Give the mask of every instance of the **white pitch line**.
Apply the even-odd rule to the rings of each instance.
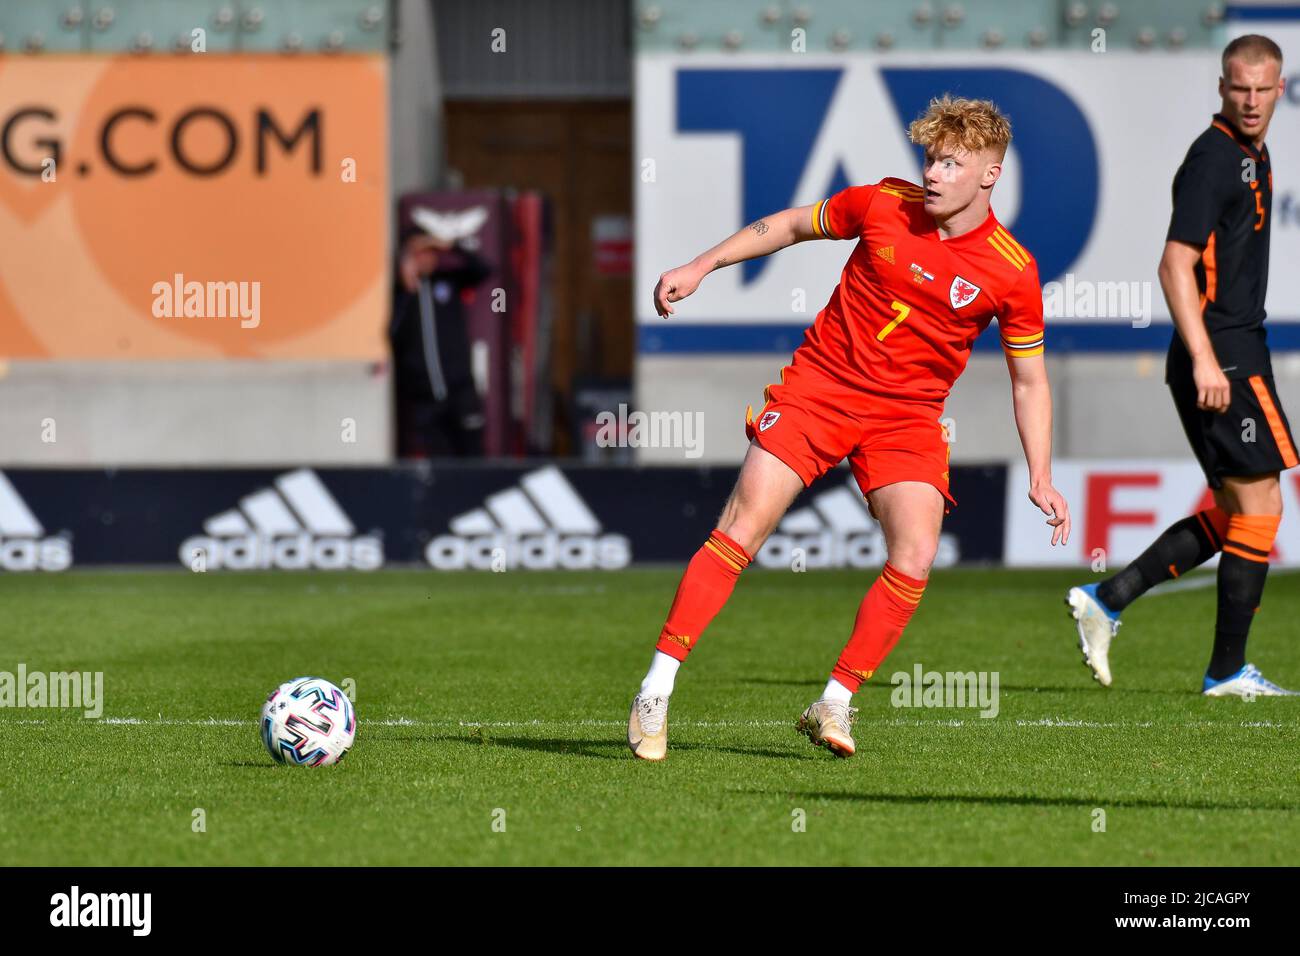
[[[1210,588],[1217,586],[1217,577],[1212,574],[1177,580],[1173,580],[1162,583],[1152,588],[1147,594],[1153,596]]]
[[[1213,573],[1205,573],[1190,577],[1163,582],[1146,593],[1151,596],[1203,589],[1217,586],[1217,575]],[[1269,575],[1271,581],[1280,576],[1288,576],[1295,573],[1295,569],[1271,569]]]
[[[161,726],[176,725],[199,726],[241,726],[258,723],[257,721],[230,719],[219,719],[215,718],[183,720],[159,719],[147,719],[131,717],[105,717],[96,722],[108,725],[156,725]]]
[[[1155,725],[1150,722],[1139,722],[1133,723],[1117,722],[1101,722],[1054,718],[1048,717],[1035,720],[1017,719],[1015,725],[1023,727],[1035,726],[1098,729],[1113,729],[1130,727],[1135,728],[1148,728]],[[1193,726],[1189,724],[1185,726]]]
[[[585,727],[612,728],[626,726],[624,720],[516,721],[416,720],[407,717],[359,721],[364,726],[478,729],[513,729],[522,728],[573,729]],[[1033,719],[1018,718],[1013,721],[1016,727],[1041,727],[1087,729],[1149,729],[1154,727],[1201,728],[1230,726],[1221,721],[1107,722],[1051,717]],[[85,723],[101,726],[149,726],[250,727],[259,724],[256,719],[154,719],[134,717],[106,717],[97,719],[85,719]],[[981,718],[976,715],[968,719],[937,719],[877,718],[857,721],[858,726],[895,727],[948,727],[952,728],[1008,726],[1009,721],[996,718]],[[791,720],[765,720],[715,721],[677,721],[674,726],[704,729],[752,728],[784,728],[794,726]],[[1254,729],[1294,729],[1296,724],[1263,720],[1238,722],[1239,727]],[[70,722],[39,719],[20,719],[7,721],[0,720],[0,725],[50,725]]]

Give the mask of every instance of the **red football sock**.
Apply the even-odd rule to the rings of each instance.
[[[897,642],[919,603],[926,585],[926,580],[913,578],[903,574],[887,562],[880,576],[868,591],[860,606],[851,636],[830,676],[855,693],[862,682],[871,677]]]
[[[698,550],[689,563],[680,583],[666,622],[655,648],[683,662],[691,648],[727,601],[742,570],[749,564],[751,559],[741,546],[718,530],[714,530],[706,543]]]

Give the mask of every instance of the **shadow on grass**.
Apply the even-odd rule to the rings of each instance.
[[[460,743],[473,747],[502,747],[600,759],[625,761],[634,759],[623,740],[606,738],[594,739],[509,737],[472,735],[428,738],[440,742]],[[776,750],[757,747],[732,747],[686,742],[677,742],[670,745],[670,756],[673,751],[686,752],[729,753],[743,756],[801,760],[817,759],[816,755],[799,753],[789,750]]]
[[[774,790],[734,790],[728,792],[767,796],[780,796],[792,799],[811,799],[867,803],[907,805],[939,804],[952,805],[1099,808],[1110,809],[1119,808],[1170,810],[1249,810],[1294,812],[1294,804],[1252,804],[1236,802],[1172,802],[1159,800],[1067,797],[1039,797],[1020,795],[976,794],[920,794],[858,793]]]
[[[1096,684],[1090,682],[1072,686],[1022,685],[999,683],[999,691],[1043,692],[1060,693],[1078,693],[1098,694],[1101,698],[1112,695],[1154,695],[1181,698],[1195,695],[1194,691],[1187,689],[1164,689],[1148,687],[1117,687],[1101,688]]]
[[[1144,687],[1099,688],[1093,683],[1081,683],[1071,686],[1043,685],[1026,685],[999,683],[999,691],[1063,693],[1102,693],[1110,695],[1139,694],[1185,697],[1195,693],[1194,689],[1163,689]],[[744,684],[811,689],[815,693],[817,688],[824,685],[825,677],[804,680],[751,677],[738,679],[737,683]],[[897,687],[887,681],[878,680],[863,683],[859,689],[859,693],[891,694]]]
[[[799,688],[810,689],[814,692],[817,688],[825,685],[826,679],[824,675],[820,677],[810,677],[806,679],[750,677],[738,679],[737,683],[767,686],[795,687]]]

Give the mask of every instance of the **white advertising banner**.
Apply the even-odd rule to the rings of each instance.
[[[919,153],[907,140],[906,127],[932,97],[947,92],[995,99],[1011,117],[1015,137],[992,202],[998,217],[1039,260],[1042,281],[1061,283],[1049,312],[1049,344],[1056,324],[1056,346],[1088,350],[1164,349],[1168,339],[1167,314],[1155,275],[1170,214],[1171,180],[1188,147],[1219,108],[1217,51],[1169,53],[1054,51],[1047,53],[966,51],[918,54],[642,54],[636,66],[636,308],[641,352],[780,352],[823,306],[850,251],[848,243],[812,242],[714,273],[669,321],[655,316],[651,296],[657,277],[765,214],[822,199],[847,185],[874,182],[888,175],[919,179]],[[1276,180],[1268,309],[1275,323],[1300,320],[1300,257],[1300,81],[1298,74],[1278,110],[1268,140]],[[1285,38],[1300,63],[1300,25]],[[1300,345],[1300,324],[1288,329]]]
[[[1138,556],[1167,526],[1200,509],[1215,506],[1203,474],[1195,461],[1134,460],[1070,460],[1053,463],[1054,484],[1070,504],[1073,530],[1068,546],[1052,548],[1044,515],[1027,500],[1028,474],[1024,463],[1009,468],[1007,480],[1005,562],[1009,566],[1068,566],[1086,569],[1102,558],[1108,570],[1117,570]],[[1274,561],[1281,565],[1300,566],[1300,521],[1283,519],[1276,543]],[[1282,473],[1283,514],[1300,515],[1300,469]]]

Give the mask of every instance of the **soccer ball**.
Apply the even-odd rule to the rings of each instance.
[[[356,729],[356,716],[351,702],[340,688],[326,680],[315,677],[301,677],[282,684],[268,697],[262,709],[260,724],[262,740],[271,756],[278,762],[306,766],[326,766],[339,762],[353,745]]]

